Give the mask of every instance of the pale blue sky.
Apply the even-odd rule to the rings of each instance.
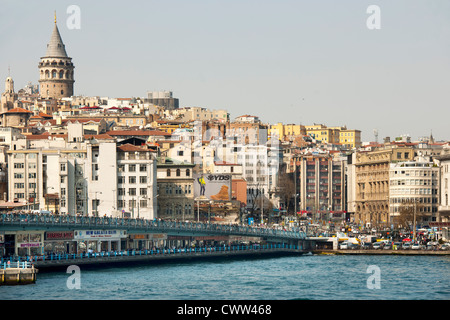
[[[227,109],[233,118],[243,114],[259,115],[264,122],[340,125],[362,130],[364,140],[373,140],[373,129],[379,129],[379,138],[408,134],[415,138],[432,133],[438,139],[450,140],[450,0],[369,0],[291,0],[239,0],[81,1],[31,1],[1,0],[0,22],[0,79],[6,79],[9,64],[17,91],[29,81],[37,83],[39,58],[43,56],[53,28],[53,11],[57,11],[58,25],[68,53],[75,65],[75,94],[117,97],[146,96],[147,91],[172,90],[182,106],[199,106],[214,109]],[[367,7],[374,4],[381,8],[381,30],[370,30],[366,27]],[[81,30],[69,30],[66,25],[68,5],[77,4],[81,10]]]

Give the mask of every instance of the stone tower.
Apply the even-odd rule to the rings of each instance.
[[[65,97],[70,97],[73,95],[74,73],[74,66],[72,62],[72,58],[68,57],[65,47],[58,29],[55,15],[55,22],[53,32],[50,41],[47,46],[47,50],[45,56],[41,57],[39,65],[40,77],[39,84],[40,90],[40,96],[43,98],[59,99]]]
[[[18,97],[17,93],[14,92],[14,83],[13,79],[9,76],[6,78],[5,85],[5,91],[2,93],[0,103],[0,113],[6,112],[14,107],[14,103],[17,99]]]

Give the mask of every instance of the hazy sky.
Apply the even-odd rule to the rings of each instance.
[[[116,97],[146,96],[147,91],[171,90],[180,101],[180,106],[198,106],[213,109],[227,109],[233,118],[243,114],[257,115],[265,122],[299,123],[304,124],[322,123],[331,126],[345,125],[349,128],[362,130],[363,141],[374,140],[373,130],[378,128],[379,138],[410,134],[413,139],[433,133],[436,139],[450,139],[450,0],[422,0],[315,0],[220,0],[98,1],[36,1],[0,0],[0,79],[6,79],[10,65],[16,92],[30,81],[37,85],[39,77],[38,66],[39,58],[44,55],[53,27],[53,16],[56,9],[59,28],[68,53],[75,65],[75,94]],[[379,5],[381,30],[370,30],[365,23],[371,15],[365,11],[371,5]],[[69,4],[80,7],[80,29],[69,29],[66,24]]]

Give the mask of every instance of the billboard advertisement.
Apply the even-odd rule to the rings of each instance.
[[[231,185],[232,179],[231,174],[222,174],[206,173],[204,174],[194,174],[194,195],[196,200],[214,200],[227,201],[231,200]]]

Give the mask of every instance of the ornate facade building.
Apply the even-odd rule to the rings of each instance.
[[[386,226],[390,223],[389,208],[389,174],[390,164],[403,161],[412,161],[414,158],[414,149],[411,147],[389,147],[385,149],[379,149],[369,152],[361,152],[356,154],[355,171],[355,185],[356,197],[355,202],[356,206],[355,217],[355,222],[373,226]]]
[[[74,66],[72,62],[72,58],[68,57],[60,34],[55,19],[55,23],[52,35],[50,41],[47,46],[47,50],[45,56],[41,57],[41,60],[39,64],[40,80],[39,79],[40,94],[42,98],[51,99],[59,99],[65,97],[70,97],[73,95],[74,73]]]

